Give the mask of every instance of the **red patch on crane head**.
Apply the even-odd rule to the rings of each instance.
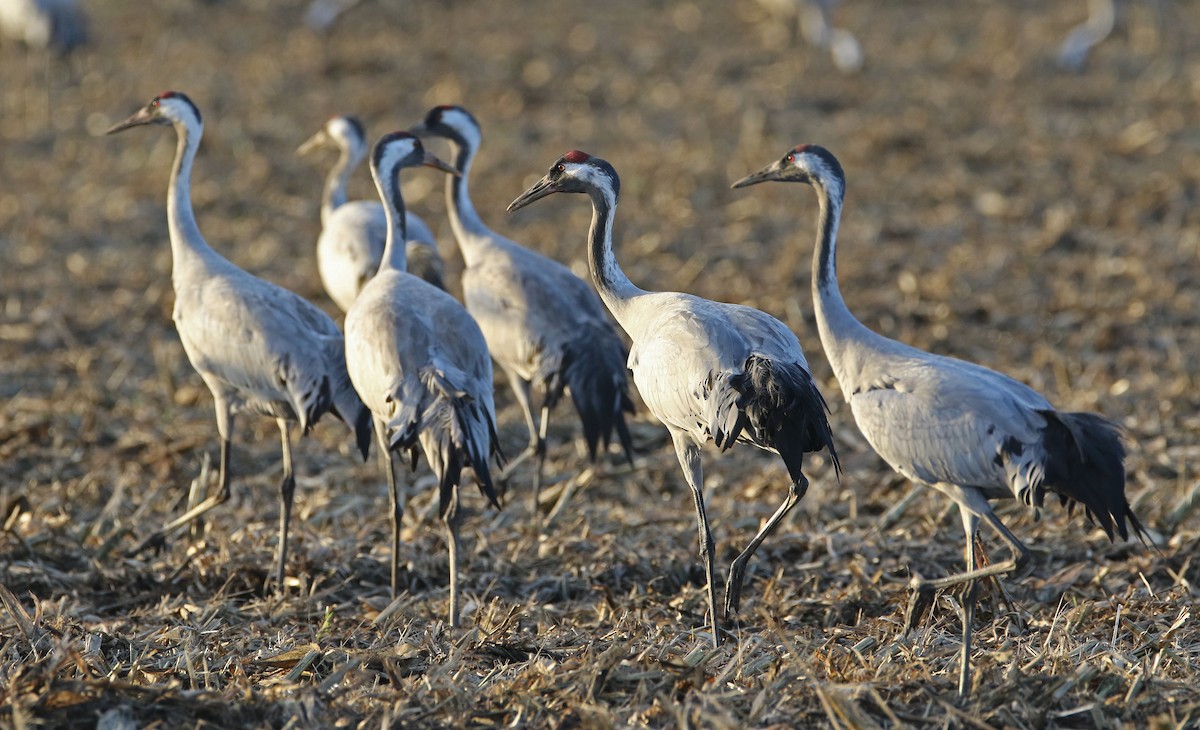
[[[563,160],[572,163],[584,163],[591,159],[589,154],[578,150],[572,150],[563,155]]]
[[[811,148],[810,144],[804,143],[806,144],[800,144],[793,148],[792,152],[799,154],[803,153],[807,151]]]
[[[162,99],[166,99],[173,98],[177,96],[176,92],[168,90],[163,92],[159,94],[157,98]]]

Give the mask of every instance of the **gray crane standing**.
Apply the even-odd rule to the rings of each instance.
[[[872,447],[893,469],[915,482],[928,485],[953,500],[959,508],[966,540],[966,572],[937,580],[913,579],[918,597],[926,602],[934,590],[965,583],[962,652],[958,690],[964,696],[969,692],[971,635],[978,579],[1016,571],[1027,562],[1029,550],[995,515],[988,500],[1013,498],[1038,511],[1050,491],[1065,505],[1082,504],[1087,515],[1113,540],[1116,534],[1128,540],[1127,520],[1135,534],[1144,539],[1145,533],[1125,498],[1124,449],[1119,426],[1097,414],[1057,411],[1043,396],[1014,379],[973,363],[925,352],[874,333],[853,316],[841,296],[836,273],[836,240],[845,190],[845,177],[840,163],[828,150],[812,144],[792,148],[779,160],[733,184],[735,188],[771,181],[809,183],[819,199],[818,233],[812,268],[813,297],[821,342],[857,424]],[[980,520],[991,526],[1011,550],[1011,559],[978,569],[976,545]]]
[[[446,192],[450,222],[464,258],[463,288],[466,307],[481,327],[492,355],[507,375],[525,418],[530,436],[530,446],[507,465],[506,475],[520,462],[532,456],[536,461],[532,495],[535,516],[545,457],[549,413],[566,389],[581,419],[589,454],[594,462],[599,444],[607,446],[614,429],[627,458],[632,465],[632,446],[624,415],[634,409],[628,391],[625,350],[594,291],[565,266],[488,230],[475,211],[468,190],[468,175],[481,141],[481,131],[475,117],[459,106],[438,106],[428,112],[424,120],[410,130],[419,136],[439,136],[451,141],[461,176],[448,179]],[[541,419],[534,417],[533,386],[542,394]]]
[[[301,154],[323,147],[334,146],[340,150],[339,158],[328,174],[324,188],[321,207],[322,230],[317,243],[318,272],[327,293],[343,312],[347,311],[367,281],[379,269],[388,229],[384,207],[377,201],[348,201],[346,188],[350,176],[366,156],[367,144],[363,124],[354,116],[338,115],[330,118],[321,129],[296,150]],[[444,290],[444,267],[433,233],[425,222],[415,214],[405,211],[408,271]]]
[[[461,304],[450,295],[406,271],[405,219],[398,175],[402,168],[426,165],[457,175],[457,170],[426,152],[418,139],[405,131],[385,135],[375,146],[370,167],[387,215],[387,238],[378,273],[366,285],[346,316],[346,358],[351,380],[374,417],[376,437],[383,452],[391,498],[392,518],[391,588],[395,596],[403,502],[393,464],[393,451],[408,452],[415,464],[417,446],[422,448],[439,485],[440,513],[446,527],[449,556],[450,592],[449,623],[458,627],[458,556],[459,486],[464,465],[471,468],[482,493],[496,508],[500,508],[489,470],[489,456],[498,452],[493,397],[493,369],[482,332]]]
[[[235,413],[248,412],[275,417],[282,438],[283,478],[280,488],[279,537],[274,577],[282,589],[291,511],[295,487],[289,424],[297,420],[304,434],[328,411],[351,426],[364,460],[370,445],[370,413],[356,395],[347,373],[342,332],[324,312],[298,295],[249,274],[213,250],[202,237],[194,215],[190,194],[191,169],[204,131],[200,112],[186,94],[165,91],[124,121],[107,130],[110,134],[140,125],[172,125],[179,139],[168,190],[167,211],[173,263],[172,279],[175,295],[173,318],[187,357],[213,394],[220,439],[219,491],[143,540],[136,552],[228,500],[230,493],[230,447]]]
[[[617,173],[607,161],[573,150],[558,160],[545,176],[508,206],[511,212],[553,193],[586,193],[594,206],[588,246],[588,261],[594,284],[606,306],[633,341],[629,362],[638,389],[651,412],[668,427],[685,478],[692,492],[707,583],[713,646],[720,642],[714,563],[715,547],[703,501],[702,446],[710,440],[723,451],[741,441],[781,455],[791,479],[787,497],[730,566],[725,589],[724,612],[727,617],[738,610],[745,568],[754,553],[807,491],[808,481],[802,472],[804,453],[827,449],[836,470],[840,470],[826,413],[827,407],[811,375],[796,335],[777,319],[750,307],[712,301],[684,293],[645,291],[634,285],[621,270],[613,250],[612,231],[620,185]]]

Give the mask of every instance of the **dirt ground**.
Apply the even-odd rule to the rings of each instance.
[[[857,34],[866,58],[861,74],[838,73],[827,53],[795,41],[792,25],[752,1],[362,2],[322,38],[304,27],[302,0],[87,2],[93,43],[64,60],[0,44],[0,585],[0,727],[797,727],[1193,727],[1200,723],[1200,633],[1196,621],[1200,427],[1200,2],[1134,3],[1080,74],[1056,67],[1057,44],[1086,13],[1083,1],[846,0],[834,20]],[[410,126],[433,104],[464,103],[482,122],[485,141],[471,181],[477,208],[491,227],[585,272],[586,199],[560,196],[509,217],[503,208],[568,148],[606,157],[623,176],[617,252],[635,283],[757,306],[797,331],[828,401],[845,472],[839,484],[826,458],[809,459],[810,493],[754,561],[735,641],[708,649],[703,579],[690,500],[664,429],[641,410],[635,423],[636,469],[611,458],[588,469],[568,407],[555,413],[544,535],[533,530],[521,471],[500,514],[464,492],[464,630],[448,630],[445,550],[427,469],[413,474],[402,564],[406,592],[388,599],[386,494],[379,462],[353,459],[348,432],[330,418],[298,446],[299,485],[285,595],[262,591],[275,546],[279,439],[269,419],[239,420],[233,500],[157,554],[126,555],[139,539],[180,509],[192,481],[218,452],[211,397],[186,360],[174,330],[164,197],[175,136],[157,127],[105,138],[102,131],[166,88],[188,92],[207,120],[192,192],[201,228],[211,244],[241,266],[336,311],[319,286],[314,254],[321,183],[329,158],[298,158],[293,150],[332,113],[360,114],[373,135]],[[907,637],[900,632],[911,571],[938,576],[961,568],[962,533],[954,507],[930,489],[915,492],[873,454],[855,427],[819,345],[808,288],[816,206],[809,188],[779,185],[732,192],[728,184],[802,142],[819,142],[839,156],[849,177],[839,272],[848,304],[870,327],[919,347],[978,361],[1033,385],[1063,409],[1102,411],[1129,430],[1128,495],[1158,546],[1110,542],[1080,515],[1047,508],[1040,521],[1012,503],[998,513],[1035,551],[1027,574],[1004,581],[1016,610],[989,594],[977,618],[973,698],[955,700],[960,623],[956,594],[942,595],[930,619]],[[784,499],[786,474],[778,458],[742,447],[705,457],[709,510],[723,565]],[[456,285],[461,262],[445,221],[439,174],[406,174],[406,202],[436,227]],[[505,386],[498,382],[501,432],[508,454],[524,446],[524,425]],[[374,195],[365,169],[354,180],[354,198]]]

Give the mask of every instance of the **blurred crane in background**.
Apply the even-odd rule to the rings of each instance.
[[[388,227],[384,207],[377,201],[347,201],[347,183],[352,173],[366,156],[367,146],[364,127],[356,117],[339,115],[330,118],[321,129],[299,147],[298,153],[303,154],[315,149],[332,146],[340,150],[338,160],[330,170],[325,183],[321,206],[322,229],[317,244],[318,271],[326,292],[343,312],[347,311],[367,281],[378,271],[388,233]],[[444,266],[432,232],[424,221],[416,215],[405,212],[407,271],[444,290]]]
[[[33,49],[45,49],[64,56],[88,41],[86,18],[78,0],[0,0],[0,33]]]
[[[1121,8],[1117,0],[1086,0],[1088,16],[1084,21],[1071,29],[1061,45],[1058,56],[1058,62],[1061,68],[1071,71],[1081,71],[1086,64],[1089,53],[1097,45],[1109,37],[1116,25]],[[1162,0],[1149,0],[1148,4],[1155,19],[1154,26],[1161,26],[1164,10]]]
[[[827,49],[836,68],[843,73],[855,73],[861,70],[864,62],[864,55],[860,42],[850,30],[833,26],[830,15],[838,0],[758,0],[759,4],[778,22],[785,23],[796,29],[796,34],[814,48]]]

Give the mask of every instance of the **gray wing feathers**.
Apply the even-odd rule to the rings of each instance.
[[[373,412],[386,423],[391,449],[411,449],[419,443],[438,477],[445,500],[451,487],[458,484],[462,466],[471,466],[487,499],[497,502],[488,467],[489,456],[497,450],[492,384],[492,367],[481,332],[462,306],[449,295],[405,272],[389,272],[371,281],[347,316],[348,359],[355,385]]]
[[[684,294],[662,293],[647,296],[638,319],[646,328],[629,360],[641,393],[654,414],[673,428],[688,431],[698,443],[710,438],[723,450],[739,440],[781,453],[793,477],[798,479],[803,453],[826,448],[837,466],[837,459],[826,415],[827,407],[808,371],[807,364],[795,335],[776,319],[752,308],[715,302]],[[680,383],[692,383],[690,389],[680,387]]]
[[[1010,487],[998,455],[1008,442],[1037,445],[1046,422],[1037,410],[1053,410],[1046,400],[1026,386],[992,371],[957,359],[933,357],[880,364],[887,377],[877,374],[869,378],[870,385],[849,397],[855,420],[873,447],[894,468],[909,477],[931,484],[942,482],[985,489]]]
[[[215,382],[234,408],[297,420],[305,432],[331,407],[359,434],[360,449],[362,441],[358,425],[365,410],[349,384],[344,360],[342,335],[330,318],[306,300],[285,289],[255,277],[230,265],[222,271],[206,272],[204,279],[177,281],[175,319],[183,344],[194,366],[212,386]]]
[[[633,411],[625,365],[626,353],[595,292],[577,276],[557,262],[524,249],[495,249],[489,258],[464,272],[464,291],[468,309],[481,327],[492,355],[503,366],[543,389],[550,407],[568,390],[582,423],[590,454],[594,457],[600,443],[607,444],[615,430],[628,456],[632,450],[623,414]]]
[[[378,271],[386,241],[387,231],[386,215],[381,204],[373,201],[353,201],[340,206],[332,212],[318,240],[318,269],[327,293],[346,312],[364,286]],[[436,241],[428,225],[418,215],[406,213],[408,232],[406,250],[409,272],[444,290],[444,264],[437,249]]]

